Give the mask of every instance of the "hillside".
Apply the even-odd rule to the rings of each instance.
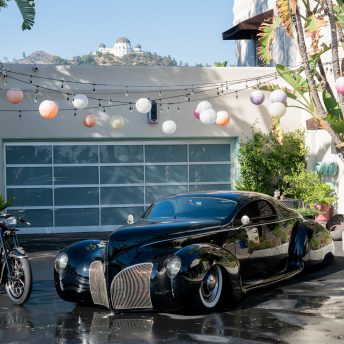
[[[145,52],[133,53],[126,55],[121,58],[108,53],[104,54],[97,52],[95,55],[91,53],[86,55],[76,56],[69,60],[49,54],[43,51],[37,51],[24,58],[16,61],[17,63],[24,64],[29,64],[33,63],[38,64],[50,64],[67,65],[71,64],[108,65],[140,65],[163,66],[177,66],[177,61],[173,58],[169,56],[161,56],[155,53]]]

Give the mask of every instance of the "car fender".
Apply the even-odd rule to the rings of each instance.
[[[308,261],[309,257],[309,245],[308,245],[311,234],[310,228],[308,226],[306,222],[301,223],[297,223],[294,228],[291,235],[288,252],[289,262],[292,268],[295,264],[297,265],[301,263],[301,260]],[[295,266],[296,269],[299,266]]]
[[[90,266],[94,261],[100,261],[104,264],[105,250],[106,248],[104,243],[99,240],[82,240],[66,247],[62,252],[66,253],[68,257],[68,262],[66,268],[62,271],[57,271],[55,267],[54,271],[55,285],[58,294],[65,300],[78,303],[83,302],[92,303],[89,280]]]
[[[212,244],[207,244],[193,244],[185,247],[174,254],[181,258],[182,265],[180,273],[184,279],[197,286],[198,287],[207,272],[212,265],[220,265],[224,271],[231,288],[230,292],[235,300],[239,299],[241,296],[241,289],[239,273],[239,262],[235,256],[223,248]]]

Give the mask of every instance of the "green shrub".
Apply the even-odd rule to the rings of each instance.
[[[283,179],[284,176],[303,171],[306,167],[306,159],[308,150],[304,142],[304,133],[298,129],[297,131],[284,133],[283,144],[279,143],[273,133],[265,134],[261,132],[254,133],[252,139],[241,145],[239,150],[240,176],[240,181],[236,184],[236,189],[243,190],[260,192],[272,195],[275,189],[282,189]]]

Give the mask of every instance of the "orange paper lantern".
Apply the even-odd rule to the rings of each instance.
[[[228,125],[230,121],[230,117],[228,113],[225,111],[221,111],[217,112],[216,124],[219,126],[224,126]]]
[[[96,121],[96,116],[94,114],[90,113],[88,113],[85,117],[83,121],[84,126],[88,127],[89,128],[94,127],[96,125],[97,119]]]
[[[23,100],[24,96],[23,92],[19,89],[9,89],[6,93],[6,98],[10,103],[15,104],[20,104]]]
[[[58,112],[58,105],[53,101],[48,100],[44,100],[40,105],[39,108],[39,112],[42,117],[46,119],[51,119],[55,118]]]

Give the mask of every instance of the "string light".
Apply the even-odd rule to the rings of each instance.
[[[19,110],[19,118],[22,118],[21,110]]]
[[[36,86],[36,89],[34,97],[34,103],[37,103],[38,99],[38,86]]]
[[[129,96],[128,92],[128,88],[129,87],[125,86],[126,91],[125,96],[128,97]]]
[[[129,112],[133,112],[133,107],[131,103],[130,102],[129,111]]]
[[[110,97],[108,103],[110,105],[112,105],[112,101]]]
[[[162,93],[160,89],[159,91],[159,97],[163,96],[162,95]]]
[[[77,115],[77,111],[78,110],[74,109],[74,114],[75,118]]]
[[[98,99],[99,103],[98,102],[98,107],[101,108],[102,107],[101,103],[101,99]]]
[[[61,80],[61,88],[64,88],[64,82],[65,81]]]
[[[92,89],[93,93],[95,93],[96,89],[96,85],[94,83],[93,86],[93,91]]]

